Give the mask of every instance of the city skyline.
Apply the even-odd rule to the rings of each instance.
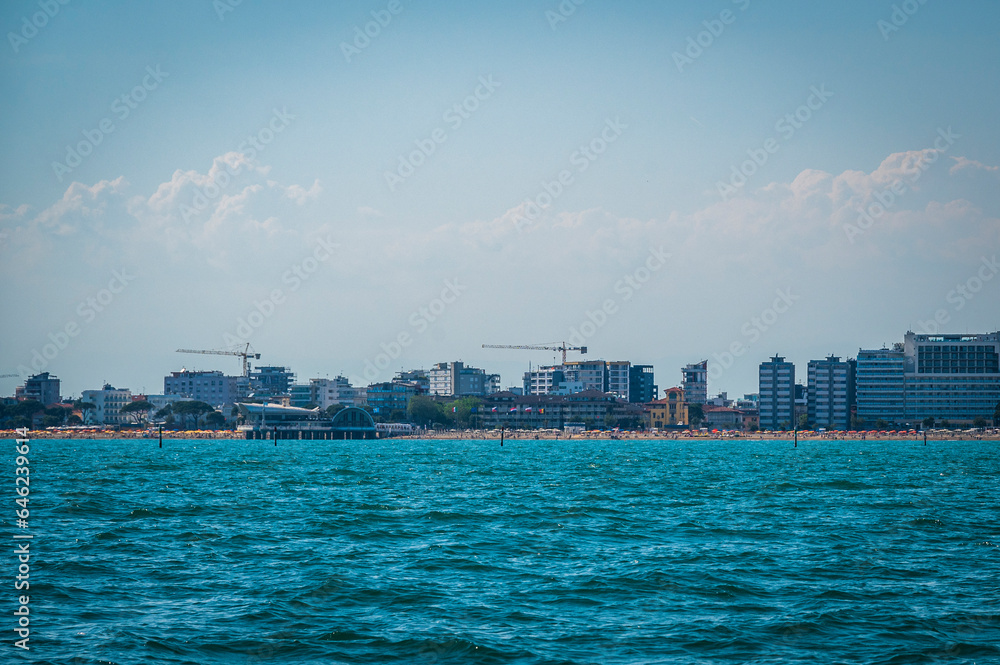
[[[266,365],[285,365],[312,376],[364,377],[366,363],[399,350],[375,381],[389,380],[396,371],[457,360],[501,374],[504,387],[517,384],[526,366],[552,364],[553,354],[481,349],[481,345],[562,342],[589,346],[587,357],[654,365],[661,390],[681,383],[680,367],[706,358],[723,373],[708,376],[708,392],[755,393],[759,361],[778,353],[795,363],[892,345],[904,331],[956,333],[999,330],[1000,136],[993,120],[1000,46],[984,27],[1000,17],[992,3],[914,4],[914,12],[897,14],[898,3],[847,3],[825,8],[749,2],[609,5],[598,3],[516,3],[471,11],[458,4],[411,5],[402,0],[332,8],[314,2],[286,7],[191,2],[144,8],[62,5],[31,31],[38,3],[8,3],[0,14],[7,38],[0,65],[8,95],[0,103],[4,154],[0,184],[0,274],[4,281],[1,374],[15,372],[48,344],[64,347],[41,369],[59,375],[73,395],[105,382],[150,390],[180,366],[236,373],[237,363],[177,356],[176,348],[222,349],[250,341]],[[0,379],[0,392],[11,394],[23,377]]]

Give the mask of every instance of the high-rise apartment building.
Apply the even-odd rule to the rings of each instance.
[[[811,360],[808,365],[808,374],[807,405],[808,420],[816,426],[828,429],[846,430],[850,428],[852,411],[855,400],[855,382],[856,362],[850,359],[843,361],[837,356],[829,356],[824,360]]]
[[[763,430],[791,429],[794,425],[795,405],[795,379],[794,364],[779,356],[773,356],[771,360],[760,364],[759,369],[759,427]]]
[[[430,394],[440,396],[481,396],[495,393],[499,391],[499,375],[489,375],[482,369],[471,367],[466,367],[462,361],[439,363],[434,365],[428,373]]]
[[[915,424],[928,417],[957,424],[968,424],[978,417],[990,419],[1000,399],[1000,332],[985,334],[926,335],[907,332],[904,339],[903,350],[906,365],[905,380],[905,421]]]
[[[698,363],[690,364],[682,368],[682,386],[687,404],[706,404],[708,400],[707,381],[708,377],[707,360]]]
[[[903,420],[905,410],[904,381],[906,362],[902,344],[897,344],[891,349],[859,350],[857,358],[856,385],[857,415],[863,421],[872,423],[882,419],[889,423]]]
[[[653,366],[649,365],[632,365],[630,369],[628,402],[637,403],[648,403],[658,399],[658,387],[655,383],[654,378]]]
[[[264,398],[282,396],[288,394],[290,386],[294,383],[295,375],[290,369],[282,366],[261,366],[253,369],[249,374],[250,388],[254,397],[259,398]]]
[[[628,400],[630,395],[630,371],[631,365],[630,361],[607,361],[606,366],[607,386],[605,391],[613,394],[622,399]]]

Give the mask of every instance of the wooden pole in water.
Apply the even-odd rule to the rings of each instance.
[[[159,428],[159,448],[162,448],[162,425],[160,425]]]
[[[277,429],[275,425],[273,432],[274,445],[277,447]]]
[[[797,448],[797,429],[794,429],[793,431],[794,441],[794,445],[793,447]]]
[[[502,427],[501,430],[500,445],[502,448],[504,441],[504,435],[505,427]]]

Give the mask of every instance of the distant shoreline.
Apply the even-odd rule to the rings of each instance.
[[[505,440],[732,440],[795,440],[793,432],[744,433],[740,432],[693,432],[687,431],[663,433],[594,431],[575,434],[547,431],[516,430],[503,433]],[[28,439],[52,439],[85,440],[89,439],[158,440],[158,432],[149,430],[135,431],[92,430],[86,431],[65,431],[33,430],[28,433]],[[924,433],[852,432],[798,432],[799,441],[869,441],[924,441]],[[500,440],[500,431],[429,431],[424,433],[386,438],[406,440]],[[990,429],[979,432],[934,430],[927,432],[927,441],[1000,440],[1000,429]],[[229,430],[203,431],[163,431],[163,439],[245,440],[242,433]],[[20,436],[15,430],[0,430],[0,439],[16,439]]]

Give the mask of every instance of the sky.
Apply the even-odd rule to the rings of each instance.
[[[239,373],[236,357],[177,354],[176,349],[232,349],[251,344],[262,364],[291,366],[300,380],[344,374],[358,384],[388,380],[397,371],[457,360],[501,374],[503,386],[518,386],[528,365],[551,364],[556,352],[482,349],[482,344],[568,343],[589,348],[585,358],[652,364],[661,389],[680,384],[682,365],[708,359],[710,394],[756,392],[758,364],[776,353],[794,362],[802,380],[809,360],[900,342],[906,331],[963,333],[1000,331],[1000,126],[1000,3],[927,0],[816,3],[746,0],[611,3],[594,0],[482,3],[385,1],[341,3],[236,0],[114,3],[11,0],[0,7],[0,155],[0,375],[0,394],[11,394],[29,372],[52,371],[69,397],[107,383],[145,393],[162,393],[164,376],[183,367]]]

